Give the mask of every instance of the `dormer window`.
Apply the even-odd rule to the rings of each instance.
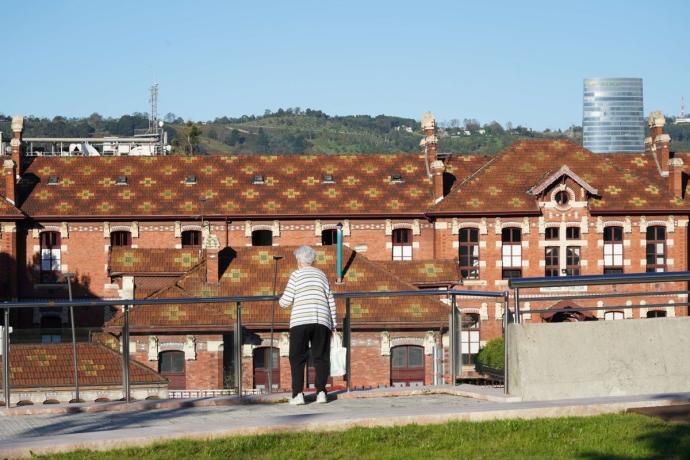
[[[128,180],[126,176],[117,176],[116,181],[116,185],[126,185],[128,184]]]
[[[264,184],[264,179],[263,175],[260,175],[258,174],[254,176],[251,183],[257,185]]]
[[[59,181],[59,178],[56,176],[50,176],[48,179],[48,185],[57,185]]]
[[[404,181],[402,174],[392,174],[390,177],[390,182],[393,183],[403,183]]]
[[[570,199],[570,197],[567,191],[563,190],[561,190],[554,195],[554,199],[557,205],[560,206],[565,206],[569,203]]]
[[[196,184],[197,183],[197,179],[195,175],[190,175],[185,177],[185,184],[190,185]]]
[[[334,176],[329,174],[325,174],[327,175],[323,175],[322,182],[324,184],[335,184]]]

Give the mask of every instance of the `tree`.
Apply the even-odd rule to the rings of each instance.
[[[268,137],[263,128],[259,128],[257,140],[257,149],[259,153],[268,153],[270,150],[270,141]]]
[[[194,149],[198,146],[199,138],[202,133],[201,129],[195,124],[188,120],[183,131],[183,135],[186,140],[189,155],[194,155]]]
[[[233,129],[230,134],[226,137],[224,142],[228,145],[233,146],[235,146],[240,140],[240,135],[238,130],[237,129]]]

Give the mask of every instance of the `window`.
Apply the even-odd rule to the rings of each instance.
[[[272,350],[268,347],[261,347],[253,349],[254,386],[254,388],[264,389],[268,387],[269,373],[271,373],[271,380],[273,389],[278,389],[280,386],[280,360],[279,349],[274,347]],[[269,368],[269,361],[271,362],[272,372]]]
[[[272,246],[272,230],[254,230],[252,233],[252,246]]]
[[[337,229],[327,229],[322,231],[321,240],[322,238],[322,245],[324,246],[333,245],[337,244]]]
[[[43,344],[56,343],[61,343],[61,333],[62,323],[59,317],[52,316],[46,317],[42,317],[40,322],[41,332],[41,341]]]
[[[398,346],[391,349],[391,384],[394,386],[419,386],[424,384],[424,351],[423,347],[417,346]]]
[[[566,230],[566,239],[569,240],[579,240],[580,238],[580,228],[578,227],[567,227]]]
[[[393,256],[393,260],[399,261],[412,260],[412,229],[402,229],[394,229],[392,233]]]
[[[480,347],[480,318],[479,314],[473,313],[468,314],[463,314],[461,320],[462,324],[461,339],[462,365],[470,365],[475,364],[477,355]]]
[[[549,227],[545,229],[545,239],[548,240],[558,240],[559,238],[559,228],[557,227]]]
[[[40,281],[43,283],[53,283],[58,281],[58,277],[61,271],[61,236],[59,232],[53,232],[49,231],[40,233],[41,262],[40,273]]]
[[[580,276],[580,258],[581,248],[574,246],[570,246],[566,248],[566,276]]]
[[[647,228],[646,239],[646,272],[666,272],[666,228],[663,226],[651,226]]]
[[[545,248],[545,277],[555,277],[560,276],[559,247],[550,246]]]
[[[131,247],[131,233],[128,231],[113,231],[110,238],[112,247]]]
[[[665,310],[651,310],[647,312],[646,317],[649,318],[655,318],[666,317],[667,315]]]
[[[568,192],[563,190],[556,193],[554,197],[555,202],[560,206],[564,206],[568,204],[570,198]]]
[[[461,277],[464,279],[479,279],[479,230],[475,228],[462,228],[459,232],[459,261]]]
[[[623,227],[617,226],[604,227],[604,274],[618,274],[624,272],[623,251]]]
[[[197,248],[201,247],[201,238],[202,232],[198,230],[186,230],[188,231],[183,231],[181,235],[182,245],[183,248]]]
[[[502,277],[505,279],[522,276],[521,243],[521,229],[512,227],[502,229]]]
[[[623,312],[619,311],[606,311],[604,315],[604,319],[607,320],[620,320],[624,319],[624,315]]]
[[[169,351],[160,353],[159,362],[159,372],[167,374],[180,374],[185,372],[185,357],[183,352],[179,351]]]

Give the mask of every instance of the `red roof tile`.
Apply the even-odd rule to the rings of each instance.
[[[237,249],[217,285],[206,283],[206,265],[205,261],[178,280],[175,285],[155,294],[153,298],[200,297],[250,295],[271,295],[274,263],[272,255],[283,255],[279,267],[277,291],[281,293],[291,272],[297,268],[293,253],[295,247],[250,247]],[[420,323],[442,323],[447,320],[448,308],[437,297],[416,297],[353,299],[351,303],[353,323],[405,324],[410,327]],[[340,285],[335,284],[335,270],[336,248],[332,246],[316,248],[317,256],[314,266],[323,270],[328,276],[333,292],[417,290],[415,286],[390,273],[380,265],[344,247],[344,283]],[[133,329],[225,326],[231,328],[234,323],[235,304],[183,304],[158,306],[140,306],[130,309],[130,324]],[[243,324],[257,326],[270,324],[271,302],[266,302],[243,303]],[[289,311],[276,307],[276,324],[285,327],[289,320]],[[338,299],[338,320],[340,324],[344,315],[344,299]],[[123,319],[119,314],[107,324],[111,327],[120,327]]]
[[[68,343],[35,345],[15,344],[11,346],[11,381],[12,387],[33,387],[70,386],[74,384],[72,345]],[[79,382],[81,386],[110,385],[122,385],[122,355],[98,343],[77,343]],[[135,384],[145,384],[166,383],[165,379],[157,373],[144,365],[135,361],[130,361],[130,383]]]
[[[460,284],[460,276],[458,262],[457,260],[443,260],[423,260],[401,261],[377,261],[376,263],[405,281],[414,285],[427,286],[438,286],[455,285]]]
[[[121,274],[147,273],[150,274],[156,273],[181,274],[188,271],[199,263],[201,251],[198,249],[171,249],[149,248],[130,248],[116,247],[111,250],[109,271],[111,275],[116,273]]]
[[[450,193],[429,211],[429,215],[448,214],[496,215],[505,214],[526,214],[539,212],[537,200],[528,191],[564,166],[597,190],[598,196],[590,198],[589,205],[592,213],[617,212],[672,212],[676,210],[687,212],[690,206],[686,201],[676,198],[668,189],[665,179],[659,176],[651,158],[642,154],[613,155],[595,154],[568,140],[531,140],[517,142],[490,161],[475,174],[457,182]]]

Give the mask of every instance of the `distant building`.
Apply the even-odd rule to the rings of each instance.
[[[584,80],[583,105],[583,146],[595,153],[623,152],[640,153],[644,152],[645,123],[643,109],[643,84],[641,78],[594,78]]]

